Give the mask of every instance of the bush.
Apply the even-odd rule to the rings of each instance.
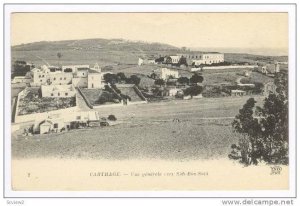
[[[190,79],[190,83],[196,83],[194,84],[198,83],[202,83],[204,79],[203,78],[203,77],[197,74],[194,74]]]
[[[188,88],[185,90],[184,91],[184,95],[186,96],[190,95],[192,96],[196,96],[202,93],[203,89],[202,86],[200,86],[196,85],[198,86],[193,86]]]
[[[116,121],[118,119],[114,116],[116,115],[109,115],[107,119],[111,121]]]

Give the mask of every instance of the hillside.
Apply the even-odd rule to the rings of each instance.
[[[178,48],[170,45],[157,43],[150,43],[138,41],[131,41],[120,39],[87,39],[83,40],[72,40],[48,42],[45,41],[19,45],[12,47],[12,61],[19,60],[24,60],[28,62],[32,62],[38,65],[48,63],[52,65],[63,64],[88,64],[92,65],[97,62],[100,66],[124,64],[137,64],[138,57],[156,55],[164,55],[179,52]],[[58,51],[63,55],[60,61],[57,57]]]
[[[121,39],[86,39],[82,40],[77,40],[55,41],[47,41],[37,42],[19,45],[13,46],[12,49],[14,51],[21,51],[44,50],[100,50],[116,50],[127,51],[129,50],[134,51],[138,51],[143,50],[141,51],[164,50],[177,50],[178,48],[170,45],[158,43],[150,43],[139,41],[132,41]]]
[[[133,65],[136,65],[139,57],[172,55],[179,53],[183,53],[183,51],[178,48],[167,44],[157,43],[150,43],[139,41],[130,41],[122,39],[85,39],[83,40],[75,40],[57,41],[49,42],[47,41],[30,43],[26,44],[18,45],[12,47],[12,62],[19,60],[23,60],[27,62],[31,62],[37,65],[49,64],[52,65],[83,64],[88,64],[92,66],[97,62],[102,67],[108,66],[114,70],[118,70],[122,67],[129,67]],[[256,61],[271,62],[275,60],[280,61],[287,61],[287,56],[265,56],[249,54],[235,53],[225,53],[225,61],[236,62],[244,62],[255,63]],[[63,55],[60,59],[56,56],[59,51]]]

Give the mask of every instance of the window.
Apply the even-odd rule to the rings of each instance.
[[[44,75],[41,76],[44,77]]]
[[[68,96],[68,93],[65,93],[65,96]]]
[[[58,123],[55,123],[53,127],[56,129],[57,127],[58,129]]]
[[[76,119],[79,120],[81,119],[81,116],[77,116]]]
[[[55,76],[53,79],[54,80],[56,80]]]
[[[84,73],[81,74],[84,75]]]
[[[64,80],[66,80],[66,77],[64,77]]]
[[[62,77],[59,79],[62,80]]]
[[[39,81],[42,82],[42,79]]]
[[[51,92],[51,96],[54,96],[53,92],[52,94]]]
[[[58,91],[58,96],[60,96],[60,93]]]
[[[39,75],[39,78],[41,78],[41,75]]]

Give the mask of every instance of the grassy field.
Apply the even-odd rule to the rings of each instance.
[[[248,97],[241,98],[205,99],[186,101],[176,101],[155,103],[140,105],[134,105],[123,107],[97,109],[100,115],[105,117],[111,114],[115,114],[120,124],[114,126],[80,130],[76,130],[66,133],[43,135],[38,135],[31,137],[24,137],[13,134],[12,141],[12,154],[14,158],[51,157],[62,158],[103,159],[157,158],[155,159],[179,160],[221,158],[226,158],[230,150],[230,145],[237,142],[239,135],[233,132],[231,126],[231,121]],[[262,97],[255,97],[261,103]]]
[[[241,72],[237,71],[233,72],[225,72],[207,73],[202,73],[204,79],[203,84],[206,85],[214,84],[231,83],[235,83],[236,79],[240,77],[241,77]]]
[[[258,72],[252,72],[249,77],[246,77],[241,79],[241,83],[254,83],[258,82],[265,83],[274,81],[274,78],[270,77]]]

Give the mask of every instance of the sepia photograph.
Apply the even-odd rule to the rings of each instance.
[[[291,96],[296,97],[290,90],[295,87],[294,80],[295,66],[290,61],[289,38],[289,12],[77,12],[41,12],[11,12],[9,16],[9,57],[5,59],[10,64],[9,73],[6,101],[10,102],[8,136],[4,138],[10,145],[5,154],[9,155],[11,190],[16,192],[33,191],[241,191],[291,191],[290,176],[295,157],[291,157],[290,148],[295,146],[295,128],[291,128],[291,104]]]

